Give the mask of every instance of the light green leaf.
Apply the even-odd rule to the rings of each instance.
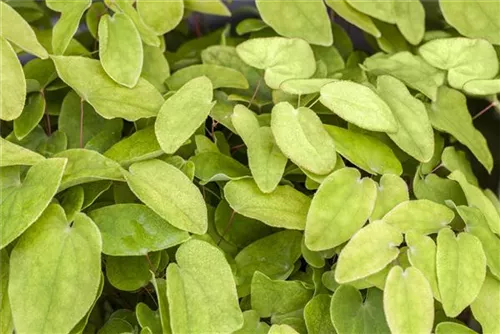
[[[383,298],[382,291],[372,288],[367,290],[366,298],[364,301],[360,292],[355,288],[349,285],[341,285],[335,292],[331,299],[330,310],[331,320],[338,334],[344,334],[352,333],[361,334],[385,334],[390,332],[383,313]]]
[[[0,333],[4,334],[8,334],[13,333],[14,327],[8,293],[9,269],[9,255],[6,249],[0,251],[0,266],[2,269],[0,276]]]
[[[329,46],[333,44],[333,36],[329,17],[325,6],[322,0],[316,0],[304,2],[290,2],[286,3],[269,0],[256,0],[257,8],[262,19],[281,36],[292,38],[301,38],[311,44],[315,44]]]
[[[184,0],[158,1],[141,0],[136,2],[137,11],[144,22],[147,25],[158,35],[162,35],[174,29],[182,20],[184,12]]]
[[[84,184],[81,185],[84,191],[84,201],[82,206],[82,210],[87,208],[96,201],[97,198],[111,187],[112,181],[105,180],[103,181],[97,181]],[[123,185],[126,188],[126,184],[121,182],[117,184]],[[116,183],[115,186],[116,188]]]
[[[427,63],[422,57],[411,54],[410,52],[405,51],[390,55],[377,54],[366,59],[363,64],[367,71],[375,75],[391,75],[405,83],[409,87],[419,91],[434,101],[437,99],[437,88],[444,83],[445,76],[445,72],[435,68]]]
[[[245,143],[248,147],[250,139],[255,132],[259,131],[260,126],[257,117],[254,112],[249,109],[241,104],[237,104],[234,108],[231,117],[231,121],[237,133]]]
[[[133,22],[125,13],[115,13],[112,17],[106,14],[102,16],[99,22],[98,32],[99,42],[99,56],[103,68],[109,76],[116,82],[121,85],[131,88],[135,87],[138,81],[142,70],[143,62],[143,49],[140,35]]]
[[[409,193],[407,183],[401,178],[392,174],[384,174],[380,179],[377,189],[376,201],[370,218],[371,222],[380,219],[397,205],[405,201],[409,201]]]
[[[342,250],[339,256],[335,273],[335,280],[341,284],[354,281],[368,276],[378,272],[388,265],[392,261],[398,257],[399,253],[398,246],[403,242],[403,236],[397,229],[381,221],[376,221],[369,224],[360,230],[353,236]]]
[[[483,38],[494,44],[500,45],[500,36],[496,33],[500,27],[498,17],[491,14],[500,12],[500,3],[494,1],[476,2],[459,2],[452,0],[439,0],[440,8],[446,21],[463,35],[473,38]]]
[[[146,285],[150,279],[150,270],[154,270],[154,268],[150,268],[150,263],[146,257],[148,254],[141,256],[106,256],[106,275],[110,284],[117,289],[125,291],[135,291]]]
[[[170,67],[168,62],[162,50],[158,47],[150,46],[144,43],[143,47],[144,57],[142,71],[141,76],[155,86],[157,90],[161,93],[165,93],[167,89],[164,83],[166,79],[170,76]]]
[[[99,287],[101,277],[101,241],[98,229],[88,217],[81,213],[77,214],[73,223],[69,224],[66,219],[63,209],[57,205],[51,205],[31,228],[25,232],[11,253],[9,288],[9,293],[16,332],[21,333],[62,333],[69,332],[87,312],[92,305]]]
[[[405,240],[408,247],[407,254],[408,259],[411,265],[420,271],[425,277],[429,283],[434,296],[437,300],[441,300],[438,286],[436,270],[436,244],[431,237],[425,236],[413,231],[409,231],[405,236]]]
[[[173,153],[179,149],[200,126],[204,122],[215,103],[211,101],[213,98],[212,83],[207,77],[203,76],[189,81],[162,105],[155,123],[155,131],[157,139],[162,149],[166,153]]]
[[[471,39],[460,37],[455,38],[437,39],[428,42],[419,48],[419,53],[429,64],[440,69],[448,70],[448,82],[450,86],[457,89],[461,89],[467,81],[478,79],[492,79],[497,73],[499,68],[498,59],[494,48],[489,42],[479,39]]]
[[[296,334],[300,333],[298,332],[292,327],[288,325],[284,324],[280,325],[276,324],[273,324],[270,329],[268,333],[269,334]]]
[[[129,169],[130,173],[126,173],[125,177],[130,188],[136,196],[160,216],[174,226],[182,230],[197,234],[202,234],[206,233],[207,227],[207,210],[204,202],[203,197],[198,189],[189,179],[185,174],[173,166],[160,160],[149,160],[132,164]]]
[[[287,161],[287,158],[276,144],[272,131],[269,127],[260,127],[247,141],[246,140],[249,166],[253,177],[260,190],[265,193],[269,193],[274,191],[278,185],[283,175]]]
[[[161,95],[154,86],[144,79],[140,78],[136,86],[132,89],[122,86],[113,81],[106,73],[98,60],[74,56],[50,56],[55,64],[59,77],[76,91],[78,95],[94,107],[97,113],[107,119],[115,118],[119,117],[129,121],[133,121],[143,118],[156,116],[164,100]]]
[[[0,167],[12,166],[19,165],[33,165],[46,159],[41,155],[28,149],[10,142],[4,138],[0,138]]]
[[[377,38],[381,37],[381,33],[377,28],[370,17],[371,16],[366,15],[350,6],[345,0],[326,0],[326,4],[333,9],[333,11],[350,23],[356,26],[362,30],[376,37]]]
[[[491,231],[485,218],[479,209],[465,206],[458,206],[456,208],[459,215],[464,221],[466,225],[466,231],[478,238],[481,242],[486,258],[487,265],[493,275],[500,279],[500,257],[497,255],[500,254],[500,239]]]
[[[291,39],[279,37],[272,37],[268,38],[257,38],[245,41],[236,47],[236,51],[238,55],[246,64],[259,69],[265,69],[264,79],[269,88],[278,89],[281,83],[289,79],[303,79],[311,77],[316,70],[316,65],[313,52],[310,46],[305,40],[295,38]]]
[[[197,12],[214,15],[225,16],[231,16],[231,12],[229,10],[221,0],[206,1],[188,0],[184,0],[184,2],[186,9]]]
[[[422,3],[418,0],[410,0],[406,1],[394,1],[394,8],[396,24],[403,35],[411,44],[418,45],[423,39],[425,31],[425,11]]]
[[[335,333],[335,329],[333,326],[330,315],[330,310],[331,296],[324,294],[319,294],[310,300],[306,305],[304,309],[304,316],[307,329],[308,333],[313,334],[326,334]]]
[[[479,188],[467,182],[466,178],[461,172],[456,170],[447,177],[458,182],[462,189],[465,194],[469,206],[478,208],[484,215],[486,219],[491,230],[498,235],[500,235],[500,215],[496,209],[494,205]]]
[[[466,198],[459,184],[452,180],[441,178],[435,174],[430,174],[422,178],[417,171],[413,181],[413,193],[417,199],[427,199],[440,204],[446,204],[446,200],[452,200],[456,205],[466,204]]]
[[[243,327],[233,333],[234,334],[267,334],[270,328],[268,324],[264,322],[260,322],[260,318],[257,312],[253,310],[249,310],[244,312],[243,311],[244,323]]]
[[[154,274],[151,272],[151,282],[155,288],[156,294],[158,297],[158,311],[160,315],[160,319],[162,328],[162,333],[167,333],[167,334],[171,333],[170,322],[168,307],[169,307],[167,297],[167,287],[166,280],[161,278],[156,278]]]
[[[365,14],[376,18],[382,21],[390,23],[396,23],[395,20],[396,17],[395,12],[395,5],[393,0],[374,0],[369,2],[361,0],[347,0],[348,4],[357,10]]]
[[[484,334],[493,334],[499,332],[500,328],[500,324],[498,320],[500,317],[500,308],[496,307],[500,304],[500,281],[487,274],[485,280],[477,297],[472,304],[471,307],[474,318],[478,320],[482,328]]]
[[[436,334],[447,334],[451,333],[456,334],[475,334],[476,332],[461,324],[453,322],[441,322],[436,326],[435,331]]]
[[[236,33],[241,36],[242,35],[253,32],[260,31],[264,29],[269,27],[265,22],[259,19],[255,18],[248,18],[239,22],[236,27]]]
[[[0,56],[2,60],[0,67],[2,74],[2,93],[0,96],[0,119],[8,121],[18,118],[22,114],[26,96],[26,81],[22,67],[12,46],[0,35]],[[3,22],[3,12],[2,14],[2,24]],[[3,11],[4,6],[0,7]]]
[[[376,185],[374,181],[368,178],[361,178],[359,171],[353,168],[342,168],[329,175],[321,184],[318,190],[314,196],[308,213],[305,231],[305,241],[306,245],[310,250],[317,251],[333,248],[343,243],[351,238],[364,224],[372,212],[376,196]]]
[[[234,278],[230,267],[221,251],[208,243],[200,240],[191,240],[180,246],[176,253],[177,264],[170,264],[167,270],[167,295],[170,306],[171,329],[173,333],[204,333],[208,332],[221,333],[231,333],[243,326],[243,316],[239,307]]]
[[[431,287],[426,278],[418,269],[411,267],[404,269],[399,266],[395,266],[391,270],[388,275],[384,290],[384,312],[390,329],[392,333],[399,333],[412,334],[429,333],[432,331],[434,318],[434,302]]]
[[[388,105],[376,94],[369,88],[363,85],[349,81],[338,81],[327,84],[321,88],[320,102],[337,115],[349,122],[367,130],[395,133],[398,129],[398,125]]]
[[[84,189],[80,186],[76,186],[70,188],[62,194],[62,199],[59,204],[63,207],[65,212],[67,221],[72,222],[76,214],[81,211],[84,201]]]
[[[305,228],[306,217],[311,201],[309,197],[289,186],[277,186],[273,192],[269,193],[262,193],[254,181],[250,179],[242,179],[228,182],[224,188],[225,197],[232,209],[244,216],[259,220],[270,226],[302,230]]]
[[[161,333],[162,331],[160,316],[158,309],[155,311],[151,310],[147,304],[140,302],[135,306],[135,311],[139,325],[143,328],[149,328],[152,334]]]
[[[247,167],[231,157],[218,152],[204,152],[191,157],[189,161],[193,162],[195,166],[195,176],[202,181],[200,183],[204,185],[210,182],[221,181],[236,180],[250,176],[250,172]]]
[[[488,199],[492,202],[496,209],[500,216],[500,199],[499,199],[497,194],[495,193],[490,189],[483,189],[483,192]]]
[[[281,102],[273,107],[272,112],[271,129],[277,144],[285,156],[299,166],[316,174],[326,174],[334,168],[336,160],[335,143],[325,130],[321,121],[317,114],[311,109],[303,107],[296,109],[287,102]]]
[[[156,138],[153,126],[149,126],[132,134],[132,135],[123,139],[114,145],[105,152],[104,156],[114,160],[121,164],[122,166],[126,167],[133,163],[158,157],[163,154],[163,152]]]
[[[491,80],[472,80],[465,83],[462,88],[467,94],[478,95],[492,95],[500,93],[500,79],[493,79]]]
[[[425,199],[421,200],[416,200],[406,201],[399,204],[386,214],[382,219],[386,223],[393,226],[398,229],[403,233],[414,231],[423,235],[436,233],[443,228],[446,228],[448,224],[452,221],[455,215],[448,207]]]
[[[326,78],[335,78],[339,76],[341,70],[345,68],[345,63],[343,58],[336,46],[330,46],[326,47],[314,45],[312,47],[316,60],[323,62],[326,68]],[[334,30],[335,34],[335,27]],[[342,42],[342,40],[339,41]]]
[[[241,72],[231,68],[218,65],[206,64],[199,64],[186,67],[177,71],[165,81],[170,90],[179,90],[184,85],[191,80],[205,75],[212,83],[213,89],[222,88],[249,89],[249,85],[247,80]]]
[[[84,147],[92,138],[103,132],[121,134],[123,123],[122,119],[116,119],[108,120],[103,118],[95,112],[91,105],[85,102],[83,104],[83,124],[81,124],[82,118],[81,98],[72,90],[63,99],[58,121],[58,128],[67,135],[68,144],[68,148],[80,148],[80,135],[81,137],[81,143]]]
[[[280,86],[280,89],[286,93],[296,95],[300,95],[316,93],[320,92],[321,88],[325,85],[338,80],[334,79],[310,78],[312,79],[292,79],[284,81]]]
[[[371,174],[392,174],[401,175],[402,171],[402,167],[400,162],[394,153],[391,148],[375,137],[358,132],[329,125],[324,125],[325,129],[334,140],[336,144],[336,148],[339,153],[348,160],[360,168]]]
[[[48,159],[39,162],[29,169],[22,183],[3,189],[1,193],[0,208],[0,249],[4,247],[21,235],[25,230],[37,220],[48,205],[58,189],[67,161],[66,159]]]
[[[390,54],[402,51],[409,51],[409,45],[402,34],[395,25],[380,21],[376,21],[377,28],[381,31],[382,35],[381,37],[376,39],[377,46],[383,51]]]
[[[2,19],[0,23],[0,36],[7,40],[8,40],[27,52],[32,54],[40,58],[45,59],[48,57],[48,53],[38,41],[36,35],[31,27],[20,14],[5,2],[1,1],[0,4],[0,11],[2,14]],[[3,77],[6,73],[2,67],[2,82],[4,79]],[[5,58],[2,52],[2,62]],[[15,5],[15,3],[11,3],[11,5]],[[2,49],[5,47],[3,44]]]
[[[301,252],[301,244],[302,234],[297,231],[285,230],[273,234],[258,240],[249,245],[239,252],[235,259],[237,270],[237,281],[239,296],[241,297],[250,294],[250,285],[254,274],[257,270],[274,280],[283,280],[289,277],[294,268],[294,263],[300,258]]]
[[[98,38],[98,27],[99,21],[101,17],[101,13],[105,13],[106,11],[106,7],[104,3],[102,2],[93,2],[92,4],[86,12],[85,17],[85,23],[87,27],[89,32],[95,40],[96,39]]]
[[[473,172],[471,164],[464,151],[458,150],[454,146],[449,146],[443,150],[441,159],[442,161],[442,165],[451,172],[457,170],[461,171],[466,178],[467,182],[477,187],[479,182]]]
[[[101,180],[109,180],[124,181],[120,165],[114,161],[103,156],[97,152],[84,149],[70,149],[54,155],[55,158],[67,158],[68,162],[58,191],[60,191],[76,185]]]
[[[436,263],[438,283],[444,310],[447,316],[451,317],[455,317],[474,301],[478,294],[485,279],[486,271],[486,258],[480,240],[471,234],[465,233],[460,233],[457,237],[451,229],[442,229],[439,233],[437,239],[437,244]]]
[[[299,309],[303,309],[306,304],[313,296],[313,290],[308,289],[301,281],[293,281],[273,280],[258,271],[254,273],[251,285],[251,301],[252,309],[256,310],[262,318],[270,317],[275,314],[282,314],[294,311]]]
[[[432,158],[434,151],[434,136],[432,127],[424,105],[421,101],[413,97],[403,83],[392,76],[382,75],[377,78],[377,84],[378,92],[383,100],[388,104],[399,126],[397,132],[393,133],[387,133],[389,137],[404,151],[419,161],[426,162]]]
[[[29,134],[38,124],[43,117],[45,110],[46,103],[44,97],[41,93],[36,93],[29,97],[29,102],[25,106],[22,113],[18,118],[14,120],[14,132],[17,138],[21,140]]]
[[[434,128],[448,133],[455,137],[459,142],[468,147],[475,156],[490,173],[493,167],[493,160],[485,139],[481,133],[474,127],[470,114],[468,110],[465,96],[458,91],[443,86],[439,88],[437,102],[436,100],[428,110],[429,117]]]
[[[69,2],[64,2],[56,0],[47,0],[46,3],[47,7],[53,10],[62,13],[54,26],[52,32],[52,50],[55,55],[62,55],[66,50],[78,28],[81,19],[84,13],[91,5],[92,1],[90,0],[75,1]]]
[[[99,228],[101,232],[103,243],[103,253],[108,255],[119,256],[145,255],[150,252],[166,249],[182,243],[189,239],[189,234],[174,227],[160,217],[151,210],[145,206],[140,204],[117,204],[115,205],[107,206],[90,212],[90,216]]]
[[[124,333],[128,334],[134,332],[134,329],[132,325],[127,321],[123,319],[119,318],[110,318],[97,333],[100,334],[113,334]]]
[[[195,166],[193,162],[184,160],[182,157],[178,156],[171,156],[169,157],[163,157],[163,159],[162,160],[172,165],[183,172],[188,178],[190,181],[194,181],[195,171]]]

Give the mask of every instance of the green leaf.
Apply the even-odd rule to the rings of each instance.
[[[95,40],[96,39],[98,38],[98,27],[99,21],[101,17],[101,13],[105,13],[106,11],[106,7],[104,3],[102,2],[93,2],[92,4],[86,12],[85,17],[85,22],[89,32]]]
[[[186,67],[177,71],[165,81],[170,90],[179,90],[184,85],[191,80],[205,75],[212,83],[213,89],[224,88],[246,89],[250,88],[248,82],[241,72],[231,68],[218,65],[206,64],[199,64]]]
[[[9,293],[16,332],[21,333],[58,333],[69,332],[87,312],[92,305],[100,284],[101,266],[101,241],[98,229],[88,217],[81,213],[77,214],[73,223],[69,224],[61,207],[56,205],[51,205],[31,228],[25,232],[11,253],[10,268]],[[46,177],[51,173],[46,173]]]
[[[398,229],[403,233],[411,231],[426,235],[436,233],[443,228],[446,228],[448,224],[452,221],[455,215],[448,207],[425,199],[417,200],[406,201],[399,204],[387,213],[382,219],[386,223],[393,226]]]
[[[434,302],[431,287],[426,278],[418,269],[411,267],[404,270],[399,266],[395,266],[390,271],[385,285],[384,294],[384,312],[390,329],[392,333],[404,333],[409,334],[430,333],[433,327],[434,315]]]
[[[0,36],[7,40],[8,40],[27,52],[32,54],[40,58],[44,59],[48,58],[48,53],[38,41],[36,36],[32,28],[18,12],[11,7],[15,5],[12,1],[10,5],[2,1],[0,4],[0,10],[2,14],[2,19],[0,23]],[[4,79],[5,72],[6,73],[2,67],[2,82]],[[4,61],[5,57],[2,52],[2,60]],[[6,47],[2,44],[2,50]]]
[[[207,1],[184,0],[185,7],[189,10],[207,14],[223,16],[231,16],[231,12],[229,10],[221,0]]]
[[[102,181],[97,181],[84,184],[81,185],[84,191],[84,201],[82,206],[82,210],[87,208],[96,201],[97,198],[111,187],[112,182],[107,180]],[[126,184],[121,182],[117,184],[123,185],[126,188]],[[116,183],[115,186],[116,188]]]
[[[304,316],[307,329],[308,333],[313,334],[327,334],[335,332],[330,316],[330,310],[331,296],[324,294],[319,294],[310,300],[306,305],[304,309]]]
[[[147,304],[140,302],[135,306],[135,311],[139,325],[143,328],[149,328],[151,331],[151,333],[161,333],[162,331],[160,316],[158,309],[155,311],[151,310]]]
[[[294,268],[294,263],[300,258],[301,252],[301,244],[302,234],[296,231],[286,230],[273,234],[258,240],[249,245],[239,252],[235,258],[238,290],[240,297],[250,294],[250,285],[254,274],[257,270],[274,280],[283,280],[289,277]]]
[[[500,257],[497,256],[500,252],[500,239],[490,229],[484,215],[483,215],[479,209],[465,206],[458,206],[456,209],[458,213],[465,223],[466,225],[466,231],[478,238],[481,242],[486,258],[487,265],[493,275],[500,279]]]
[[[184,1],[180,0],[175,0],[166,2],[160,1],[155,1],[141,0],[136,2],[137,11],[144,22],[147,25],[158,35],[162,35],[174,29],[182,20],[184,12]]]
[[[9,269],[9,255],[7,250],[0,250],[0,266],[2,269],[0,276],[0,333],[4,334],[13,333],[14,327],[8,293]]]
[[[500,302],[500,282],[496,279],[489,275],[486,275],[486,277],[479,293],[477,297],[472,304],[471,307],[474,318],[478,320],[482,327],[483,333],[497,333],[500,329],[500,325],[498,321],[500,314],[500,310],[497,306]]]
[[[47,0],[46,3],[47,7],[53,10],[62,13],[54,26],[52,32],[52,50],[55,55],[60,55],[64,54],[74,35],[77,32],[80,21],[84,13],[91,5],[92,1],[88,0],[68,2],[63,2],[56,0]]]
[[[23,69],[25,77],[27,81],[27,86],[29,86],[29,82],[33,80],[36,81],[37,85],[36,90],[38,91],[46,87],[57,78],[57,74],[52,60],[48,59],[41,59],[35,58],[24,64]],[[30,92],[29,88],[27,92]]]
[[[292,79],[284,81],[280,86],[280,89],[289,94],[300,95],[316,93],[320,92],[321,88],[322,87],[327,84],[336,81],[336,79],[330,79],[312,78],[310,79]]]
[[[464,95],[458,91],[443,86],[439,88],[437,102],[436,100],[428,110],[429,117],[434,128],[440,131],[447,132],[457,139],[461,143],[469,148],[474,155],[490,173],[493,167],[493,160],[485,139],[481,133],[474,127],[471,117],[467,108],[466,99]]]
[[[150,268],[150,262],[148,262],[147,254],[142,256],[106,256],[106,275],[109,282],[112,286],[119,290],[126,291],[134,291],[146,286],[150,279],[150,270],[154,270],[154,268]]]
[[[418,172],[415,175],[413,182],[413,192],[417,199],[427,199],[440,204],[445,204],[448,199],[458,205],[465,204],[466,202],[465,196],[459,184],[452,180],[441,178],[435,174],[430,174],[421,178]]]
[[[180,246],[176,253],[177,264],[170,264],[167,270],[167,295],[170,307],[171,326],[173,333],[204,333],[208,332],[225,333],[231,333],[243,326],[243,316],[239,307],[234,278],[229,265],[220,250],[201,240],[191,240]]]
[[[500,93],[500,79],[493,79],[491,80],[472,80],[465,83],[462,88],[467,94],[476,95],[492,95]]]
[[[254,273],[251,285],[251,301],[252,309],[256,310],[262,318],[270,317],[275,314],[282,314],[294,311],[299,309],[303,309],[307,302],[312,298],[313,290],[307,289],[303,282],[297,281],[272,280],[267,276],[258,271]]]
[[[437,246],[436,263],[438,283],[444,310],[447,316],[451,317],[455,317],[474,301],[478,294],[485,279],[486,271],[486,258],[480,240],[471,234],[465,233],[460,233],[457,237],[451,229],[442,229],[439,233],[437,239]]]
[[[427,63],[422,57],[411,54],[410,52],[405,51],[390,55],[377,54],[366,59],[363,64],[367,71],[375,75],[390,75],[402,81],[409,87],[419,91],[434,101],[437,99],[437,88],[444,83],[445,76],[445,72],[435,68]]]
[[[425,11],[422,3],[418,0],[411,0],[407,1],[394,1],[394,8],[396,24],[403,35],[411,44],[418,45],[423,39],[425,31]]]
[[[335,280],[341,284],[354,281],[368,276],[378,272],[399,256],[399,250],[397,247],[403,242],[403,236],[397,229],[381,221],[375,221],[362,228],[353,236],[342,250],[339,256],[335,273]]]
[[[316,65],[313,52],[310,46],[304,40],[295,38],[291,39],[279,37],[271,37],[269,38],[257,38],[245,41],[236,47],[236,51],[238,55],[246,64],[259,69],[265,69],[264,79],[266,83],[270,88],[279,89],[281,83],[289,79],[303,79],[311,77],[316,70]]]
[[[257,0],[256,5],[262,20],[270,26],[281,36],[292,38],[301,38],[311,44],[315,44],[329,46],[333,44],[333,38],[331,26],[327,11],[323,1],[319,0],[304,2],[297,2],[283,3],[270,0]]]
[[[164,100],[161,95],[154,86],[144,79],[140,78],[136,86],[132,89],[120,85],[113,81],[106,73],[98,60],[91,59],[73,56],[50,56],[53,60],[60,78],[77,92],[80,97],[94,107],[95,111],[103,117],[107,119],[115,118],[119,117],[129,121],[133,121],[143,118],[156,116]]]
[[[288,325],[285,324],[281,325],[275,324],[273,325],[272,325],[268,333],[269,334],[297,334],[300,332],[298,332],[292,327]]]
[[[102,16],[99,22],[98,32],[99,42],[99,55],[102,66],[108,75],[118,84],[131,88],[135,87],[138,81],[142,70],[143,62],[143,49],[140,35],[133,22],[125,13],[117,13],[112,16],[106,14]]]
[[[404,37],[395,25],[387,23],[380,21],[376,21],[377,28],[381,31],[382,35],[381,37],[376,39],[376,44],[381,50],[390,54],[402,51],[409,51],[409,46],[407,42]]]
[[[153,125],[133,133],[131,136],[130,136],[123,139],[115,144],[104,153],[105,156],[116,161],[125,167],[126,167],[133,163],[158,157],[163,154],[163,152],[156,138]]]
[[[369,15],[383,21],[390,23],[395,23],[395,1],[374,0],[369,2],[360,0],[347,0],[348,4],[357,10],[367,15]]]
[[[1,157],[0,162],[0,167],[20,165],[33,165],[46,159],[43,156],[26,148],[15,144],[3,138],[0,138],[1,147],[0,148],[0,153]]]
[[[63,173],[67,165],[67,159],[48,159],[39,162],[29,169],[22,183],[3,189],[1,193],[0,208],[0,249],[6,246],[18,237],[30,226],[38,219],[44,210],[49,204],[53,196],[55,195],[63,177]]]
[[[195,176],[202,181],[199,183],[204,185],[210,182],[220,181],[236,180],[248,177],[250,176],[250,172],[247,167],[236,160],[221,153],[217,152],[204,152],[190,158],[190,161],[194,163],[195,167]]]
[[[260,31],[264,29],[269,27],[265,22],[259,19],[255,18],[248,18],[239,22],[236,27],[236,33],[241,36],[242,35],[253,32]]]
[[[161,93],[166,93],[166,87],[164,83],[166,79],[170,76],[170,67],[168,62],[162,51],[159,47],[150,46],[144,43],[143,48],[144,58],[141,76],[155,86],[157,90]]]
[[[84,189],[80,186],[76,186],[70,188],[62,194],[62,201],[59,201],[65,212],[67,221],[72,222],[76,214],[81,211],[84,201]]]
[[[349,81],[338,81],[327,84],[321,88],[320,102],[341,118],[360,127],[368,130],[395,133],[398,129],[398,125],[388,105],[376,94],[369,88],[363,85]]]
[[[244,323],[243,327],[233,333],[236,334],[267,334],[270,328],[268,324],[264,322],[260,322],[260,318],[256,311],[252,310],[249,310],[244,312],[243,311]]]
[[[476,333],[476,332],[461,324],[453,322],[441,322],[436,326],[435,331],[436,334],[445,334],[449,333],[460,334],[472,334]]]
[[[14,120],[14,132],[17,138],[22,140],[25,137],[35,128],[43,117],[45,110],[46,103],[44,97],[41,93],[35,93],[30,97],[29,101],[25,106],[22,113],[18,118]]]
[[[330,312],[331,320],[338,334],[356,333],[363,334],[375,334],[390,333],[389,329],[384,316],[383,309],[383,298],[382,291],[372,288],[367,290],[366,298],[364,301],[360,292],[355,288],[349,285],[341,285],[335,292],[332,297],[330,307]]]
[[[167,288],[166,280],[161,278],[155,278],[152,272],[151,275],[151,281],[158,297],[158,311],[160,315],[160,319],[163,333],[171,333],[169,313],[168,311]]]
[[[383,143],[383,142],[372,136],[330,125],[324,125],[325,129],[334,140],[336,144],[336,148],[339,153],[348,160],[360,168],[371,174],[392,174],[401,175],[402,171],[402,167],[400,162],[390,147]]]
[[[207,227],[207,210],[204,202],[203,197],[198,189],[188,178],[185,174],[176,168],[169,164],[159,160],[149,160],[132,164],[129,169],[130,173],[126,173],[125,177],[130,188],[136,196],[161,217],[177,228],[196,234],[202,234],[206,233]]]
[[[401,178],[392,174],[384,174],[380,179],[374,207],[369,220],[374,221],[380,219],[388,212],[401,203],[409,200],[409,193],[407,183]]]
[[[350,6],[345,0],[326,0],[326,4],[336,13],[344,19],[350,23],[356,26],[362,30],[372,35],[377,38],[381,37],[381,33],[373,22],[370,16],[366,15]]]
[[[432,127],[424,105],[421,101],[413,97],[403,83],[392,76],[382,75],[377,78],[377,82],[378,92],[382,98],[389,106],[399,126],[397,132],[393,133],[387,133],[389,137],[404,151],[419,161],[426,162],[432,158],[434,151],[434,136]]]
[[[150,252],[166,249],[182,243],[189,239],[189,234],[174,227],[160,217],[151,210],[145,206],[140,204],[118,204],[107,206],[90,212],[90,216],[101,231],[103,243],[103,253],[108,255],[119,256],[145,255]],[[120,222],[119,226],[115,222]]]
[[[441,158],[443,166],[451,172],[457,170],[461,171],[466,178],[467,182],[477,187],[479,182],[473,172],[471,164],[467,157],[466,152],[459,150],[452,146],[448,146],[443,150]]]
[[[456,170],[447,177],[458,182],[466,196],[467,202],[470,206],[478,208],[484,215],[486,219],[491,230],[498,235],[500,235],[500,215],[496,209],[494,205],[479,188],[467,182],[466,178],[461,172]]]
[[[103,327],[99,329],[98,334],[110,334],[127,333],[131,333],[135,332],[133,327],[130,323],[123,319],[119,318],[110,318],[103,326]]]
[[[314,196],[308,213],[305,231],[305,241],[306,245],[310,250],[317,251],[333,248],[343,243],[351,238],[364,224],[372,212],[376,196],[376,185],[374,181],[368,178],[361,178],[359,171],[353,168],[342,168],[329,175],[321,184],[318,190]]]
[[[84,149],[70,149],[54,155],[55,158],[67,158],[68,162],[58,191],[60,191],[76,185],[101,180],[110,180],[123,181],[122,170],[118,163],[101,155],[97,152]]]
[[[99,134],[105,132],[121,134],[123,123],[122,119],[116,119],[108,120],[103,118],[95,112],[91,105],[85,102],[83,104],[83,123],[82,118],[81,98],[72,90],[63,99],[58,121],[59,130],[63,131],[67,135],[68,145],[69,148],[80,148],[80,135],[81,137],[81,143],[84,146],[93,138]]]
[[[500,37],[497,33],[499,26],[497,17],[496,17],[490,13],[498,13],[500,10],[500,4],[496,2],[458,2],[451,0],[440,0],[439,2],[440,8],[446,21],[463,35],[473,38],[482,38],[487,40],[494,44],[500,44]],[[481,21],[481,25],[477,23]]]
[[[321,121],[314,111],[308,108],[302,107],[295,109],[287,102],[281,102],[273,107],[272,112],[271,129],[277,144],[284,155],[297,165],[316,174],[326,174],[334,168],[336,160],[335,143],[325,130]]]
[[[420,271],[425,277],[429,283],[434,296],[437,300],[441,300],[437,279],[436,268],[436,244],[430,237],[422,235],[414,231],[410,231],[405,236],[405,240],[408,247],[407,254],[408,259],[411,265]]]
[[[2,60],[0,67],[2,74],[2,93],[0,96],[0,119],[8,121],[18,118],[22,114],[26,96],[26,82],[22,67],[12,46],[0,35],[0,56]],[[3,11],[4,6],[0,7]],[[2,15],[2,24],[3,22],[3,13]]]
[[[162,105],[155,123],[155,131],[157,139],[162,149],[166,153],[173,153],[179,149],[200,126],[204,122],[215,103],[212,102],[213,96],[211,81],[207,77],[203,76],[189,81]]]
[[[291,229],[303,230],[305,226],[306,216],[311,202],[309,197],[289,186],[277,186],[273,192],[269,193],[262,193],[254,181],[250,179],[242,179],[228,182],[224,188],[225,197],[232,209],[244,216],[259,220],[270,226]]]
[[[419,48],[420,55],[431,65],[439,69],[448,70],[447,80],[450,86],[457,89],[461,89],[467,81],[478,79],[492,79],[497,73],[499,68],[498,59],[494,48],[489,42],[479,39],[471,39],[460,37],[455,38],[437,39],[428,42]]]

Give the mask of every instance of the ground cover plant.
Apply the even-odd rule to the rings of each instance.
[[[477,177],[497,169],[490,147],[495,147],[474,124],[479,117],[499,113],[500,2],[442,0],[438,2],[334,0],[284,1],[256,0],[256,4],[224,1],[168,0],[43,1],[0,1],[1,86],[0,227],[0,333],[183,333],[352,333],[449,334],[500,333],[500,204],[497,193]],[[363,52],[353,46],[361,36],[365,42]],[[219,27],[207,26],[207,20],[218,16]],[[487,107],[472,113],[471,102]]]

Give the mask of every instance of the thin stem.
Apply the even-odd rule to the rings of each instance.
[[[439,168],[443,167],[443,164],[442,163],[438,165],[430,172],[433,173],[439,169]]]
[[[262,77],[261,77],[258,82],[256,87],[250,100],[247,106],[247,108],[251,108],[250,107],[254,100],[260,87],[262,81]]]
[[[209,188],[207,187],[203,187],[204,190],[208,192],[214,196],[218,199],[221,200],[221,197]]]
[[[148,289],[144,287],[143,290],[146,291],[146,292],[150,297],[158,308],[158,304],[156,300]]]
[[[242,144],[234,146],[231,148],[231,152],[233,152],[233,153],[237,151],[239,149],[246,146],[245,144]]]
[[[493,101],[483,109],[471,118],[474,120],[476,119],[493,107],[498,103],[495,101]]]
[[[298,97],[297,108],[299,108],[301,104],[301,94],[299,94]]]
[[[212,118],[212,125],[211,129],[212,137],[214,140],[215,142],[215,128],[219,123],[219,122]]]
[[[83,148],[83,133],[84,111],[83,102],[84,102],[83,98],[81,98],[80,105],[80,142],[80,148]]]
[[[200,16],[196,14],[194,16],[194,29],[195,33],[198,38],[202,36],[201,30],[200,28],[200,24],[199,19],[200,21]]]
[[[230,228],[234,220],[234,217],[236,212],[233,209],[229,220],[227,225],[224,230],[217,244],[218,245],[220,244],[223,239],[223,238]]]
[[[319,95],[318,98],[317,98],[307,107],[310,108],[311,108],[319,101],[320,97]]]
[[[45,98],[44,90],[42,89],[41,88],[40,93],[42,96],[44,104],[44,113],[46,117],[46,127],[47,135],[50,136],[51,136],[52,132],[51,127],[50,116],[47,112],[47,104]]]

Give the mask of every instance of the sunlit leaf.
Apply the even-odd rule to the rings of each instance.
[[[0,67],[2,74],[2,93],[0,96],[0,119],[9,121],[19,117],[23,110],[26,94],[26,82],[22,67],[12,46],[0,35],[0,54],[2,61]]]
[[[160,1],[155,1],[141,0],[136,2],[137,11],[144,23],[154,30],[157,35],[162,35],[174,29],[182,20],[184,12],[184,1],[180,0]]]
[[[344,0],[326,0],[326,4],[334,10],[339,15],[346,20],[359,28],[364,31],[376,37],[380,37],[381,35],[380,31],[377,28],[370,17],[371,16],[366,15],[352,7]]]

